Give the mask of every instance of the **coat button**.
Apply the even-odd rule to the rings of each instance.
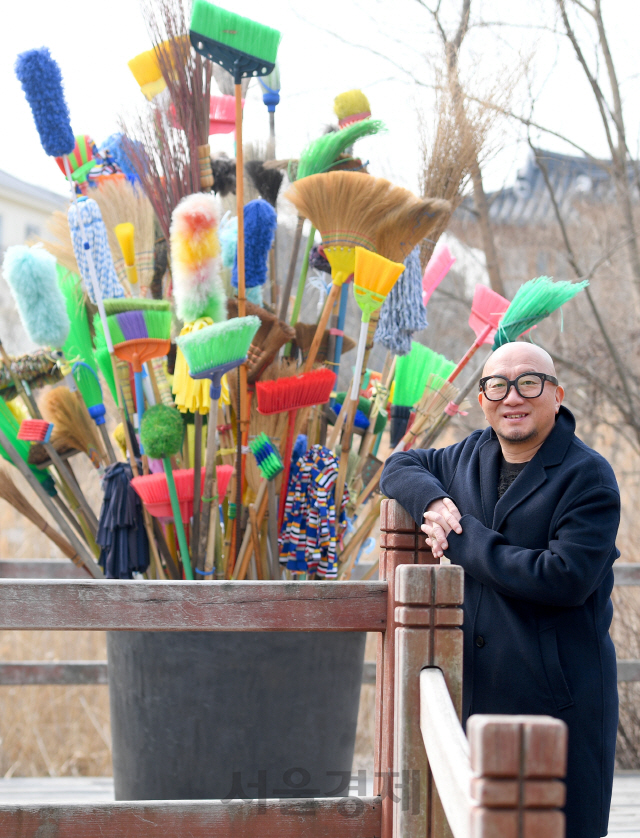
[[[485,644],[485,640],[482,636],[478,635],[475,640],[475,643],[478,648],[482,648]]]

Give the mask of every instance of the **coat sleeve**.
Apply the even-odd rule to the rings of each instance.
[[[582,605],[598,586],[616,558],[615,540],[620,516],[620,495],[610,487],[598,486],[585,491],[566,510],[561,513],[547,549],[528,549],[508,544],[503,535],[486,527],[470,514],[461,517],[462,534],[450,533],[448,537],[449,548],[444,552],[452,562],[461,565],[467,574],[505,596],[554,606],[569,607]]]
[[[479,433],[475,433],[460,443],[440,449],[415,450],[394,454],[386,460],[380,483],[380,487],[383,494],[398,501],[403,508],[409,513],[418,524],[422,524],[424,512],[433,501],[450,496],[447,489],[451,482],[458,462],[465,445],[474,442]]]

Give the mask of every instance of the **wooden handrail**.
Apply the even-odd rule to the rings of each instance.
[[[471,788],[472,775],[468,742],[452,703],[442,671],[437,668],[424,668],[420,674],[420,726],[430,768],[448,821],[455,838],[469,838],[472,805]]]

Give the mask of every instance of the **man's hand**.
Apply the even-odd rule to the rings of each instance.
[[[461,513],[450,498],[443,498],[431,503],[424,514],[425,523],[420,527],[427,536],[426,543],[430,548],[435,558],[442,558],[448,546],[447,536],[452,530],[458,534],[462,534],[462,528],[460,524]]]

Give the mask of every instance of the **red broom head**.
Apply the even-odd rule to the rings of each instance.
[[[53,428],[53,424],[41,419],[28,419],[22,421],[17,437],[18,439],[38,443],[49,442]]]
[[[132,479],[131,484],[142,500],[149,513],[155,517],[173,517],[167,481],[165,472],[140,476]],[[182,515],[183,521],[187,521],[193,516],[194,500],[194,468],[174,470],[173,474]],[[220,503],[224,499],[233,470],[232,466],[228,465],[217,466],[217,478],[218,492]],[[204,483],[205,467],[201,469],[201,487]]]
[[[258,410],[263,415],[275,414],[288,411],[296,410],[328,402],[337,377],[330,369],[320,368],[305,374],[256,383],[256,391]]]

